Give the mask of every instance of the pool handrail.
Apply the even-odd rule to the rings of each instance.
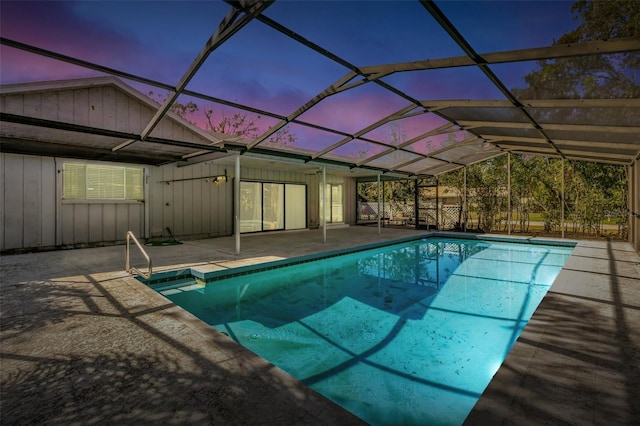
[[[144,249],[135,236],[132,231],[127,231],[126,238],[125,271],[131,274],[135,273],[143,277],[148,280],[152,277],[152,262],[149,256]],[[147,261],[148,267],[148,272],[146,273],[137,268],[130,265],[130,240],[132,239],[139,249]]]

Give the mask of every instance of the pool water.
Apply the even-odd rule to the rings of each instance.
[[[192,283],[169,288],[165,285],[157,290],[174,302],[369,423],[374,425],[425,424],[459,425],[463,422],[499,367],[572,251],[572,247],[470,240],[429,238],[213,281],[200,285]]]

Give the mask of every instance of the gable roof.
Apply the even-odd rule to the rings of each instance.
[[[3,152],[56,156],[106,161],[127,162],[156,165],[181,161],[196,152],[206,152],[221,155],[225,155],[223,135],[207,132],[169,111],[146,138],[141,138],[141,132],[160,107],[158,103],[115,77],[90,78],[9,85],[0,86],[0,108],[3,123],[0,129],[0,141]]]

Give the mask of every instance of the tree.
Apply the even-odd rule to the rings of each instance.
[[[626,192],[627,182],[624,167],[582,162],[572,162],[570,167],[565,169],[565,200],[560,200],[558,187],[551,177],[560,175],[557,166],[547,160],[547,167],[543,167],[545,160],[530,158],[520,163],[530,180],[539,182],[528,195],[542,211],[547,231],[554,228],[559,221],[560,207],[559,200],[565,203],[565,215],[573,220],[574,224],[588,231],[595,229],[599,232],[600,222],[614,211],[619,214],[620,230],[624,233],[626,229]],[[526,87],[512,90],[519,99],[588,98],[640,98],[640,55],[636,51],[617,54],[597,55],[538,61],[540,68],[525,76]],[[577,0],[572,7],[574,18],[578,23],[576,28],[561,36],[554,44],[565,44],[633,36],[640,33],[640,8],[637,0]],[[578,124],[594,124],[601,120],[625,124],[637,121],[633,109],[620,110],[593,108],[548,108],[541,119],[550,122],[562,122],[567,121]]]
[[[514,94],[521,99],[580,98],[640,98],[640,55],[636,51],[618,54],[598,55],[539,61],[540,69],[532,72],[525,77],[527,88],[513,89]],[[576,28],[560,37],[554,44],[558,45],[596,40],[629,37],[640,33],[640,8],[637,0],[579,0],[571,7],[575,18],[579,23]],[[562,111],[567,115],[572,111]]]
[[[215,115],[213,109],[208,109],[203,112],[205,114],[207,130],[212,132],[242,137],[253,138],[257,137],[259,128],[256,123],[260,118],[260,116],[250,116],[246,113],[242,113],[236,112],[228,116],[221,108],[218,116]]]
[[[192,115],[199,110],[199,106],[192,101],[190,101],[186,103],[181,103],[175,102],[171,105],[170,110],[174,113],[182,118],[191,124],[196,125],[196,122],[193,120]],[[163,95],[157,94],[150,90],[147,94],[152,99],[161,104],[165,102],[168,97],[168,94]]]
[[[212,108],[204,110],[205,125],[208,132],[216,133],[251,139],[257,138],[260,134],[260,128],[259,123],[261,115],[251,115],[245,112],[235,112],[229,115],[222,108],[216,113]],[[171,106],[170,110],[191,124],[197,125],[197,121],[194,116],[201,109],[198,105],[192,101],[186,103],[174,102]],[[283,145],[291,145],[297,140],[296,136],[290,132],[288,128],[285,127],[275,132],[266,142]],[[147,94],[153,99],[160,103],[165,102],[168,96],[158,95],[151,91]]]

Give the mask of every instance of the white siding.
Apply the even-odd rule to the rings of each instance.
[[[59,238],[57,244],[64,246],[80,246],[107,243],[121,242],[125,240],[127,231],[132,231],[137,237],[144,237],[145,223],[145,203],[136,201],[126,200],[62,200],[61,191],[58,191],[57,199],[58,205]],[[70,162],[79,163],[81,160],[57,159],[56,166],[58,173],[58,186],[62,188],[62,177],[61,173],[64,163]]]
[[[174,236],[221,236],[233,234],[232,219],[233,182],[230,174],[228,181],[214,184],[209,176],[224,175],[226,167],[221,165],[201,163],[192,166],[180,167],[169,165],[156,168],[152,168],[149,181],[150,197],[149,203],[150,213],[150,236],[168,235],[167,227]]]
[[[9,154],[1,153],[0,158],[0,174],[3,184],[0,190],[0,197],[2,204],[0,215],[1,227],[0,225],[1,250],[34,247],[46,247],[55,245],[55,196],[56,192],[55,163],[52,158]]]

